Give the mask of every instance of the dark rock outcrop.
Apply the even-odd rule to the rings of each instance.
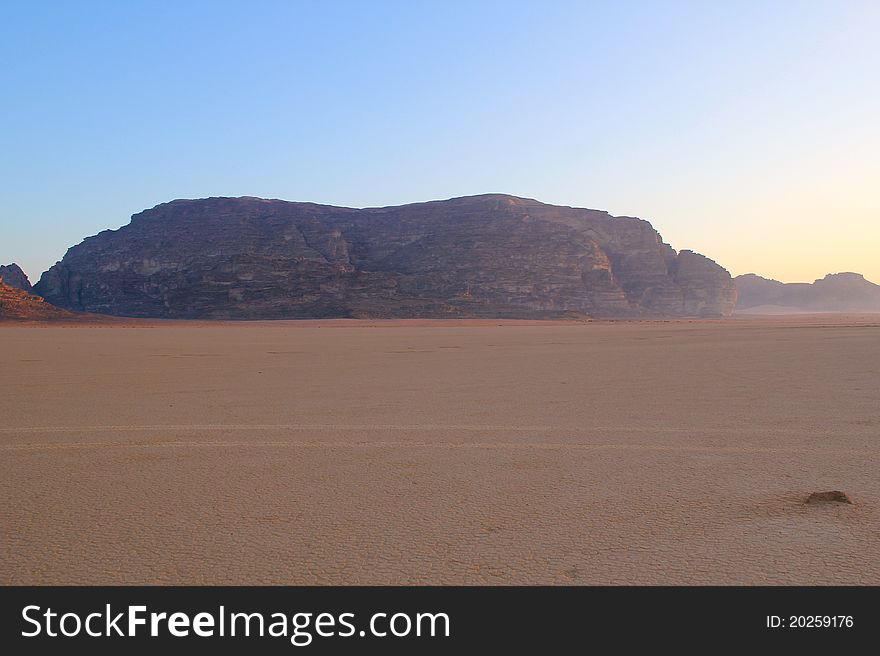
[[[0,277],[0,320],[38,320],[36,321],[71,319],[78,317],[76,314],[53,306],[40,297],[36,296],[16,287],[6,284],[3,277]]]
[[[751,308],[768,309],[775,308],[779,311],[822,312],[880,312],[880,286],[868,281],[861,274],[853,273],[830,274],[812,283],[784,283],[751,274],[738,276],[735,281],[739,291],[737,309],[746,312]]]
[[[852,504],[853,502],[847,494],[841,491],[833,490],[834,491],[814,492],[810,494],[806,501],[807,504],[826,503],[837,503]]]
[[[484,195],[394,207],[356,209],[246,197],[172,201],[133,216],[130,225],[88,237],[41,277],[35,290],[51,302],[70,309],[127,316],[194,318],[446,317],[565,317],[726,316],[734,309],[736,289],[727,271],[710,260],[687,250],[677,254],[646,221],[593,210],[554,206],[506,195]]]
[[[7,265],[0,265],[0,278],[2,278],[6,285],[29,292],[33,289],[27,276],[21,268],[15,263]]]

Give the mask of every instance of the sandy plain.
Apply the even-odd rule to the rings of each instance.
[[[0,584],[205,583],[224,584],[880,584],[880,316],[801,316],[708,322],[369,322],[339,321],[247,323],[110,322],[104,325],[3,325],[0,332]],[[850,494],[854,504],[804,504],[810,492],[838,489]]]

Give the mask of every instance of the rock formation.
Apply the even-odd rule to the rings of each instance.
[[[80,316],[73,313],[53,306],[41,298],[16,287],[6,284],[3,277],[0,277],[0,320],[36,320],[40,321],[78,318]]]
[[[739,292],[737,309],[746,312],[750,310],[783,312],[787,311],[810,312],[880,312],[880,286],[868,281],[861,274],[853,273],[830,274],[812,283],[784,283],[751,274],[739,276],[735,279]]]
[[[134,215],[128,225],[87,238],[42,276],[35,290],[52,303],[70,309],[127,316],[183,318],[460,317],[721,317],[732,313],[737,293],[729,274],[713,261],[690,251],[675,252],[646,221],[593,210],[554,206],[522,198],[492,194],[392,207],[357,209],[247,197],[172,201]]]
[[[0,276],[7,285],[13,287],[29,292],[33,289],[27,276],[21,268],[17,264],[13,263],[8,265],[0,265]]]

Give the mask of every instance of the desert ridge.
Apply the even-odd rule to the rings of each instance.
[[[77,321],[81,315],[54,306],[47,302],[41,297],[5,283],[4,279],[0,276],[0,322],[7,321]],[[90,320],[99,322],[100,318],[95,317]]]

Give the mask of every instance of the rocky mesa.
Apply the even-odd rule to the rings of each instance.
[[[134,317],[242,319],[351,317],[356,318],[463,317],[523,318],[596,317],[723,317],[733,312],[737,289],[727,271],[706,257],[690,251],[675,252],[646,220],[612,216],[605,211],[555,206],[509,195],[490,194],[390,207],[359,209],[249,197],[171,201],[134,215],[128,225],[87,238],[42,276],[34,290],[53,304],[73,310]]]
[[[752,274],[747,274],[736,277],[735,281],[739,290],[737,310],[745,313],[752,312],[776,313],[795,312],[880,312],[880,286],[867,280],[861,274],[848,272],[827,275],[811,283],[784,283]]]

